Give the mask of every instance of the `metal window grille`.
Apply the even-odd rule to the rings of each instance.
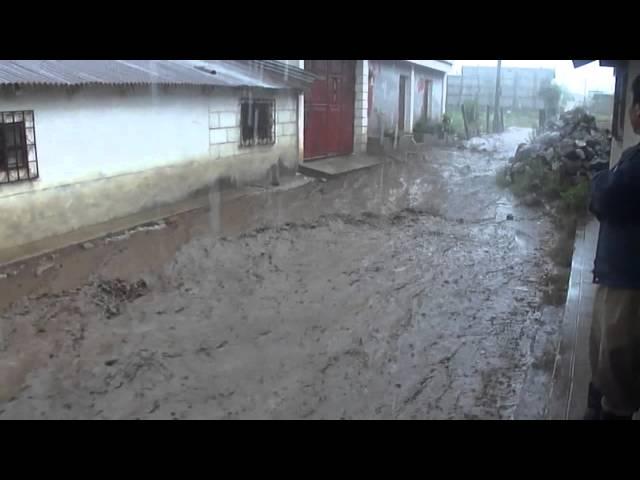
[[[241,146],[246,147],[258,145],[265,145],[274,144],[276,140],[275,125],[276,127],[275,114],[275,100],[271,99],[241,99]]]
[[[38,168],[35,132],[34,111],[14,111],[12,112],[0,112],[0,184],[11,183],[36,179],[39,175]]]

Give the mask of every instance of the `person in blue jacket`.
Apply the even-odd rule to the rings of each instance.
[[[600,229],[594,265],[594,281],[597,285],[590,339],[590,358],[592,377],[588,393],[588,406],[585,419],[631,420],[635,412],[640,411],[640,143],[625,150],[614,168],[600,172],[592,179],[590,209],[600,222]],[[640,135],[640,75],[632,83],[633,100],[629,110],[630,121],[635,133]]]

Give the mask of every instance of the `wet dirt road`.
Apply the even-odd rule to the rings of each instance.
[[[263,193],[226,204],[220,196],[211,196],[212,210],[173,220],[168,228],[142,232],[120,242],[96,242],[95,248],[62,256],[58,270],[30,296],[17,300],[0,314],[0,418],[154,419],[290,418],[301,419],[355,419],[538,418],[543,416],[553,364],[558,315],[541,308],[541,279],[549,267],[543,253],[554,235],[549,221],[538,212],[514,205],[510,196],[496,187],[494,174],[529,132],[515,129],[494,139],[495,153],[434,149],[411,161],[393,161],[370,170],[294,189]],[[86,279],[78,272],[89,265],[95,273]]]

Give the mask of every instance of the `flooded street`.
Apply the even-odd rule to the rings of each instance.
[[[322,182],[315,181],[231,199],[222,194],[210,194],[210,208],[175,217],[158,227],[116,241],[97,240],[90,248],[73,247],[55,258],[56,267],[35,277],[28,264],[0,318],[0,419],[18,418],[87,419],[342,419],[487,419],[540,418],[544,413],[554,358],[559,311],[542,306],[542,280],[549,267],[545,252],[555,235],[550,221],[538,211],[515,204],[509,193],[496,187],[495,173],[527,138],[528,130],[514,128],[488,140],[488,152],[433,147],[406,161],[392,160],[380,166]]]

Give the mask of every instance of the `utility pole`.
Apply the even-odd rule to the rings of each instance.
[[[494,110],[493,125],[493,129],[494,133],[498,133],[500,129],[500,88],[501,66],[501,60],[498,60],[497,67],[496,87],[495,94]]]

